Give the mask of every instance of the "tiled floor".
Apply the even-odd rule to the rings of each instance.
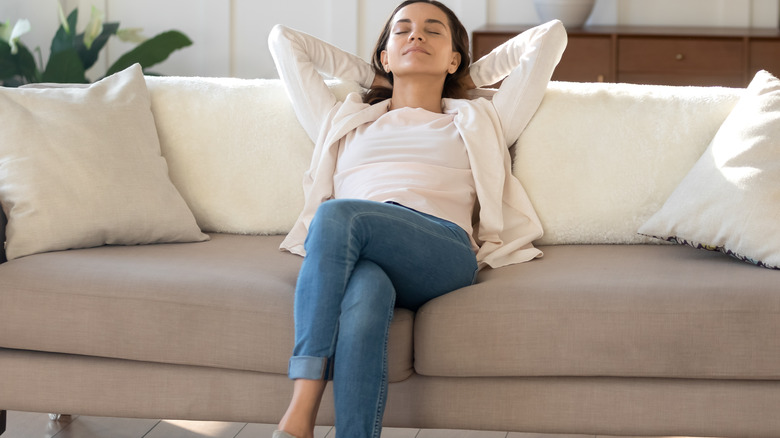
[[[170,420],[113,418],[80,416],[65,416],[56,421],[51,421],[47,414],[12,411],[8,413],[8,429],[0,438],[229,438],[270,438],[276,425],[214,422],[176,421]],[[507,432],[384,428],[381,438],[618,438],[616,437],[595,437],[591,435],[554,435]],[[315,430],[317,438],[335,438],[335,433],[332,427],[319,427]]]

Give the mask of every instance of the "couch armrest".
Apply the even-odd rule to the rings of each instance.
[[[5,247],[5,231],[7,220],[1,207],[0,210],[0,263],[6,262]]]

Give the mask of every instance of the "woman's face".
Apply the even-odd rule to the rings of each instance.
[[[381,55],[382,64],[392,72],[395,78],[412,75],[432,75],[446,77],[446,73],[454,73],[457,69],[460,62],[460,54],[452,49],[452,37],[449,27],[447,15],[440,9],[434,5],[426,3],[414,3],[403,8],[396,13],[392,20],[389,38],[386,46]]]

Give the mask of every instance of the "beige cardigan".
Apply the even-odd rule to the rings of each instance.
[[[500,89],[490,98],[460,99],[443,99],[444,109],[456,111],[455,123],[465,143],[475,181],[478,213],[473,236],[478,245],[477,258],[480,268],[501,266],[528,261],[543,254],[531,244],[543,234],[541,223],[523,187],[512,174],[509,147],[516,142],[540,104],[553,71],[565,49],[567,38],[563,24],[555,20],[522,33],[471,65],[470,72],[476,86],[488,85],[504,79]],[[374,75],[369,63],[309,35],[276,25],[269,36],[269,45],[280,75],[284,82],[299,120],[315,144],[311,165],[303,180],[305,199],[304,208],[294,226],[281,245],[281,249],[300,255],[305,255],[303,245],[309,225],[319,205],[333,197],[333,178],[339,146],[347,134],[362,124],[372,122],[388,111],[389,101],[372,105],[364,104],[358,92],[348,95],[344,102],[338,102],[326,85],[322,75],[357,82],[366,89],[373,83]]]

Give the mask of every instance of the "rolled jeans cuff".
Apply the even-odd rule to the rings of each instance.
[[[333,359],[325,357],[297,356],[292,356],[289,361],[288,375],[290,379],[326,380],[333,380]]]

